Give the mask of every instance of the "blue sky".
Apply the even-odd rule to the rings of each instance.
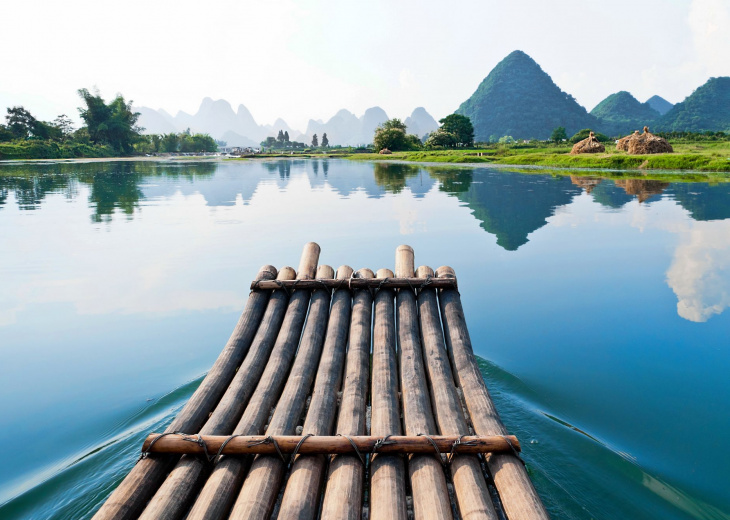
[[[516,48],[528,53],[568,92],[589,110],[608,94],[626,89],[643,101],[655,93],[677,103],[712,76],[730,75],[730,3],[726,0],[616,0],[610,3],[588,0],[549,2],[542,0],[423,2],[288,0],[250,1],[210,0],[204,3],[181,0],[102,2],[86,0],[30,1],[5,4],[0,29],[0,48],[4,49],[0,79],[0,108],[21,103],[44,120],[62,113],[77,116],[77,88],[97,86],[106,98],[120,92],[137,105],[195,112],[203,97],[226,98],[235,107],[242,102],[260,123],[271,123],[278,117],[303,130],[309,118],[327,119],[342,107],[361,115],[367,107],[379,105],[392,117],[406,117],[416,106],[423,106],[437,118],[452,113],[501,59]]]

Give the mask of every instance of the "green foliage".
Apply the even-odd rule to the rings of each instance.
[[[406,126],[398,117],[385,122],[377,127],[374,135],[373,146],[376,152],[386,148],[391,151],[415,150],[421,148],[421,141],[417,136],[406,134]]]
[[[499,137],[498,143],[501,144],[511,144],[515,143],[515,139],[511,136],[510,135],[506,135],[500,138]]]
[[[4,125],[0,125],[0,142],[6,142],[10,141],[14,139],[14,136],[12,132]]]
[[[315,133],[312,138],[311,145],[311,146],[316,148],[317,147],[319,146],[317,133],[316,135]]]
[[[640,129],[647,125],[651,126],[661,115],[647,103],[641,103],[628,92],[622,91],[609,96],[598,104],[590,113],[600,120],[600,129],[612,135],[624,135]]]
[[[464,115],[456,114],[452,114],[438,121],[440,122],[444,131],[453,135],[455,139],[454,146],[461,147],[469,147],[474,145],[474,128],[470,119]]]
[[[86,106],[79,109],[80,115],[86,124],[92,142],[109,145],[120,153],[127,154],[132,153],[134,143],[138,140],[140,129],[135,125],[140,114],[132,111],[132,102],[126,103],[122,95],[118,95],[108,105],[98,93],[92,95],[86,88],[78,91]]]
[[[567,139],[567,135],[566,131],[564,127],[561,126],[554,129],[550,137],[551,142],[559,143]]]
[[[117,154],[111,147],[103,145],[92,145],[84,143],[71,141],[67,142],[57,142],[46,140],[31,139],[29,140],[18,140],[7,143],[0,143],[0,159],[54,159],[71,158],[94,157],[111,157]]]
[[[574,144],[587,138],[588,138],[592,130],[588,128],[579,131],[570,138],[570,143]],[[600,142],[606,143],[612,141],[612,139],[603,134],[598,132],[594,132],[594,136]]]
[[[135,145],[135,149],[142,153],[198,153],[213,152],[217,151],[218,146],[215,140],[207,134],[192,134],[188,131],[179,134],[173,133],[158,135],[148,135],[142,136],[141,140]]]
[[[329,140],[326,133],[323,133],[322,138],[321,146],[325,148],[329,146]]]
[[[52,124],[37,120],[28,110],[21,106],[16,106],[7,109],[6,121],[7,123],[7,129],[15,139],[28,139],[57,140],[62,136],[61,131]]]
[[[561,90],[533,59],[521,51],[515,51],[498,64],[482,82],[472,96],[460,106],[456,113],[469,117],[474,127],[476,140],[482,142],[490,140],[490,136],[498,136],[511,135],[519,139],[547,139],[553,129],[559,126],[565,127],[569,135],[582,128],[596,125],[596,119],[592,116],[569,95]]]
[[[431,133],[425,143],[425,147],[435,149],[442,148],[442,149],[455,147],[457,142],[457,137],[452,133],[445,130],[442,127]]]
[[[657,122],[655,130],[667,132],[679,132],[688,131],[692,132],[715,131],[730,132],[730,77],[721,77],[710,79],[682,102],[677,104]]]

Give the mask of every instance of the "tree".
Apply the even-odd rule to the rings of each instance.
[[[92,142],[99,144],[106,144],[114,148],[117,152],[126,153],[132,153],[134,141],[138,141],[141,129],[135,125],[140,114],[132,111],[132,102],[126,103],[123,96],[119,94],[108,104],[102,99],[99,93],[92,94],[86,89],[81,89],[77,91],[87,106],[79,108],[80,115],[86,124]]]
[[[420,148],[421,144],[417,136],[406,134],[406,126],[399,118],[394,118],[383,123],[376,128],[373,143],[374,148],[378,151],[386,148],[392,151],[397,151],[412,150]]]
[[[53,121],[52,125],[59,131],[61,135],[61,139],[66,140],[71,137],[74,131],[73,124],[72,120],[65,114],[61,114]]]
[[[578,142],[587,138],[590,134],[592,130],[587,128],[579,131],[570,138],[570,142],[574,144]],[[599,132],[595,132],[594,135],[599,142],[608,142],[613,141],[609,137]]]
[[[314,134],[312,138],[312,142],[311,143],[312,147],[316,147],[315,148],[319,146],[317,134]]]
[[[441,128],[455,137],[455,146],[460,147],[466,147],[473,146],[474,142],[474,128],[469,117],[457,114],[452,114],[438,121],[442,124]]]
[[[322,147],[328,147],[329,143],[329,141],[326,133],[323,133],[322,137],[322,141],[321,143]]]
[[[430,148],[450,148],[456,146],[457,138],[453,133],[446,131],[442,127],[431,133],[426,141],[425,145]]]
[[[278,143],[283,144],[284,142],[284,134],[282,130],[279,130],[276,140]]]
[[[560,126],[553,130],[551,135],[550,140],[556,143],[560,143],[567,139],[567,134],[565,128]]]
[[[512,136],[507,135],[500,138],[499,137],[498,143],[503,144],[512,144],[516,141],[515,140]]]
[[[272,137],[274,136],[269,136],[265,141],[261,142],[261,147],[273,148],[276,146],[277,142],[276,138]]]
[[[290,142],[290,138],[287,130],[286,132],[285,130],[284,135],[284,141],[285,143],[289,143]]]

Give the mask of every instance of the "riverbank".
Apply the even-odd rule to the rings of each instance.
[[[353,154],[346,157],[353,160],[427,162],[434,163],[487,164],[510,166],[537,166],[559,168],[587,168],[611,170],[683,170],[703,172],[730,172],[730,142],[718,142],[688,143],[673,143],[675,153],[650,155],[630,155],[622,151],[616,151],[611,145],[606,153],[570,155],[570,145],[530,145],[496,146],[479,149],[432,151],[397,152],[387,155],[375,154]]]

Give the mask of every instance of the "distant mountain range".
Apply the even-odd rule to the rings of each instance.
[[[207,133],[216,139],[224,141],[230,146],[257,146],[269,136],[276,136],[280,130],[288,133],[292,141],[310,143],[314,134],[321,140],[323,134],[327,133],[330,145],[345,145],[354,146],[371,144],[376,127],[390,118],[381,107],[368,108],[360,118],[343,108],[326,122],[310,119],[305,132],[294,130],[282,119],[277,119],[273,125],[259,125],[244,105],[239,105],[235,112],[228,101],[205,98],[194,115],[180,111],[174,117],[162,109],[156,110],[146,107],[133,107],[140,114],[138,125],[144,128],[144,134],[157,134],[181,132],[189,128],[192,132]],[[409,132],[422,137],[438,128],[438,122],[422,107],[417,107],[405,121]]]
[[[653,131],[730,131],[730,77],[712,78],[676,106],[656,95],[642,103],[625,90],[612,94],[598,104],[590,113],[569,94],[561,90],[533,59],[522,51],[514,51],[501,61],[480,84],[472,96],[460,105],[456,112],[469,117],[474,125],[476,142],[493,141],[507,135],[517,139],[548,139],[555,128],[562,126],[570,136],[582,129],[587,128],[612,136],[624,135],[649,125]],[[179,111],[174,117],[164,111],[141,107],[134,108],[140,113],[139,125],[145,128],[145,133],[166,133],[183,131],[189,127],[191,131],[206,133],[233,146],[256,146],[267,137],[277,135],[280,130],[288,132],[291,140],[310,143],[315,133],[320,139],[325,132],[331,145],[364,145],[372,143],[375,128],[390,118],[381,107],[371,107],[360,117],[343,108],[327,121],[310,119],[305,132],[294,130],[282,119],[277,119],[273,125],[259,125],[244,105],[239,105],[235,113],[228,101],[205,98],[194,115]],[[438,123],[424,108],[418,107],[404,120],[409,132],[422,138],[438,128]]]

